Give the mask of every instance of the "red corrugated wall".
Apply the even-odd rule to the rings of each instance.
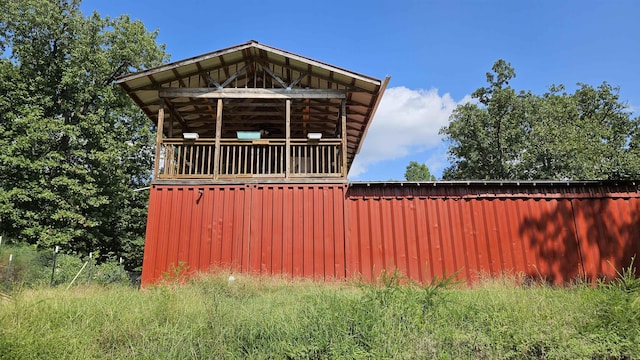
[[[198,186],[154,185],[151,190],[142,280],[143,284],[156,282],[180,263],[187,264],[189,271],[205,271],[216,268],[258,274],[285,274],[296,277],[328,279],[358,276],[368,280],[374,280],[383,269],[400,271],[410,278],[422,282],[454,273],[470,282],[486,274],[523,273],[534,278],[561,283],[580,277],[615,276],[615,270],[629,265],[631,255],[640,254],[640,195],[635,186],[557,185],[473,185],[455,184],[427,186],[373,183],[368,184],[265,184]]]
[[[460,278],[472,282],[480,276],[518,273],[556,283],[562,283],[581,277],[592,279],[615,276],[615,271],[629,265],[631,257],[640,254],[640,196],[635,187],[573,186],[491,186],[464,186],[459,184],[440,186],[405,186],[376,184],[349,188],[348,205],[350,236],[346,239],[351,251],[348,272],[373,281],[383,270],[397,269],[410,278],[423,282],[436,276],[441,277],[457,273]]]
[[[616,271],[629,266],[631,256],[640,256],[640,198],[636,193],[636,197],[622,198],[576,199],[572,200],[574,210],[577,236],[579,243],[586,277],[591,279],[605,276],[610,278],[616,276]],[[635,262],[637,273],[640,277],[640,257]]]
[[[318,279],[344,278],[345,274],[345,252],[344,203],[346,186],[342,184],[319,184],[309,185],[287,184],[251,184],[245,185],[187,186],[168,186],[156,185],[151,188],[147,229],[143,263],[142,284],[157,282],[166,274],[171,274],[181,263],[188,266],[188,272],[205,271],[216,268],[258,274],[285,274],[297,277],[312,277]]]

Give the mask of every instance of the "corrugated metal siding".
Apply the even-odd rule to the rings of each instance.
[[[616,276],[616,272],[629,266],[632,255],[636,257],[635,267],[640,269],[638,265],[640,250],[640,197],[624,199],[619,198],[615,199],[608,198],[572,200],[575,217],[575,221],[585,273],[588,278],[597,278],[604,277],[611,278]]]
[[[375,279],[383,269],[390,270],[397,269],[412,279],[423,282],[436,276],[440,277],[458,273],[459,278],[473,282],[478,276],[522,273],[534,278],[561,284],[583,275],[593,279],[603,275],[610,276],[629,263],[631,256],[640,253],[640,198],[635,187],[607,186],[549,186],[545,187],[497,186],[403,186],[383,184],[360,184],[348,190],[348,206],[350,235],[347,239],[351,252],[348,274],[358,274],[369,281]]]
[[[150,193],[149,213],[143,264],[142,284],[148,284],[158,281],[175,266],[185,263],[191,272],[220,268],[238,272],[248,272],[258,274],[284,274],[322,279],[343,278],[345,274],[344,184],[299,185],[295,184],[252,184],[248,185],[209,186],[153,186]]]
[[[215,268],[260,274],[282,274],[327,279],[359,276],[367,280],[374,280],[383,269],[390,271],[397,269],[410,278],[421,282],[455,273],[462,279],[472,282],[484,275],[523,273],[531,277],[561,284],[583,275],[590,279],[615,276],[615,271],[628,266],[632,256],[640,254],[640,195],[635,185],[589,184],[532,186],[490,184],[409,186],[405,184],[359,184],[348,187],[344,184],[249,184],[193,186],[159,185],[152,186],[143,267],[143,284],[153,283],[183,261],[191,271],[205,271]]]

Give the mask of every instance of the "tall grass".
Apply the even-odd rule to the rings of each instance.
[[[511,359],[640,358],[640,296],[636,287],[627,285],[638,279],[629,278],[624,286],[617,283],[599,286],[578,285],[568,288],[556,288],[545,285],[522,286],[505,280],[487,280],[472,288],[460,288],[446,279],[424,286],[408,283],[397,274],[387,274],[376,284],[343,283],[320,284],[307,281],[234,275],[236,281],[230,282],[226,273],[194,279],[182,285],[167,284],[138,291],[126,286],[88,286],[72,288],[23,289],[14,294],[14,300],[0,302],[0,359],[268,359],[363,359],[367,358],[416,359],[432,358],[449,359],[469,358],[492,359]]]
[[[89,260],[88,256],[83,257],[60,253],[55,258],[55,269],[54,265],[54,251],[43,251],[27,245],[3,245],[0,249],[0,281],[3,287],[2,291],[12,291],[23,288],[38,288],[51,285],[60,285],[69,284],[77,276],[75,284],[91,283],[103,285],[117,283],[125,285],[130,283],[129,275],[121,264],[114,259],[97,264],[91,260],[83,269],[83,263]],[[10,255],[13,259],[7,272]],[[84,270],[79,274],[80,269]]]

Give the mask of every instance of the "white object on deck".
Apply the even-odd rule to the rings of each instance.
[[[199,138],[199,134],[197,133],[183,133],[183,138],[185,139],[194,140]]]

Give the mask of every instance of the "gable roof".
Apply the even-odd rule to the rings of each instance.
[[[153,122],[157,123],[157,114],[160,102],[159,91],[169,88],[205,88],[220,89],[231,84],[238,88],[254,87],[257,81],[261,81],[261,87],[334,90],[346,93],[348,152],[347,150],[348,169],[361,147],[366,134],[389,80],[388,76],[384,81],[253,41],[120,77],[116,81]],[[215,112],[206,99],[191,100],[182,98],[170,104],[165,98],[165,105],[170,107],[165,117],[175,117],[182,127],[182,131],[190,130],[189,126],[196,126],[215,117]],[[313,108],[312,115],[317,123],[335,121],[335,109],[340,106],[339,99],[314,99],[314,104],[307,101],[306,105]]]

